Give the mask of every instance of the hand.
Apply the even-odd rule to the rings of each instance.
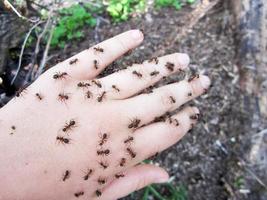
[[[176,53],[147,61],[142,64],[137,64],[102,78],[95,78],[105,67],[116,59],[137,46],[143,41],[143,34],[137,30],[130,30],[83,51],[48,70],[31,85],[18,93],[16,97],[0,110],[0,126],[1,130],[0,139],[0,199],[78,199],[98,199],[113,200],[124,196],[151,183],[159,183],[168,181],[168,174],[161,168],[152,165],[138,164],[143,160],[169,147],[181,139],[190,128],[196,123],[200,113],[196,107],[186,107],[176,114],[169,116],[164,119],[159,117],[177,108],[200,95],[208,89],[210,82],[208,77],[202,75],[158,88],[149,93],[136,95],[144,89],[154,84],[162,78],[179,71],[183,71],[189,65],[189,57],[185,54]]]

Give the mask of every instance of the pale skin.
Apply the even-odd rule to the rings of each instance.
[[[130,30],[105,41],[78,54],[58,64],[47,71],[25,90],[19,94],[0,110],[0,200],[29,199],[35,200],[80,199],[91,199],[114,200],[127,195],[152,183],[160,183],[168,181],[168,173],[163,169],[156,166],[139,163],[145,159],[169,147],[179,141],[197,121],[199,110],[195,107],[187,107],[163,121],[153,122],[155,118],[180,107],[180,106],[206,92],[210,84],[208,76],[201,75],[189,81],[185,80],[155,89],[152,93],[136,95],[142,90],[154,84],[165,76],[186,69],[189,63],[189,58],[186,54],[176,53],[160,57],[156,60],[146,61],[142,64],[136,64],[126,69],[99,79],[95,77],[108,65],[131,49],[136,47],[143,41],[143,34],[138,30]],[[94,47],[102,48],[104,52],[94,49]],[[123,173],[124,177],[118,178],[118,174]]]

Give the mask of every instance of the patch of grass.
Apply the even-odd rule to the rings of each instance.
[[[183,4],[188,3],[188,4],[192,4],[195,3],[196,0],[155,0],[155,6],[158,10],[159,9],[163,7],[173,7],[178,10],[182,8]]]
[[[126,21],[132,13],[139,13],[144,11],[146,6],[146,0],[109,0],[108,3],[106,10],[111,17],[114,22]]]
[[[181,185],[180,186],[176,186],[171,183],[168,183],[159,185],[153,185],[147,186],[144,190],[144,191],[143,195],[141,199],[144,200],[148,200],[149,198],[149,196],[153,196],[155,199],[162,200],[187,200],[187,191],[185,187]],[[160,186],[160,188],[164,188],[166,191],[164,195],[160,194],[158,187]]]
[[[235,179],[234,183],[234,187],[238,189],[242,188],[244,186],[245,182],[245,180],[243,176],[239,176]]]
[[[96,18],[92,15],[90,11],[87,10],[85,6],[78,4],[77,4],[68,8],[64,8],[59,11],[60,16],[58,20],[57,24],[54,30],[53,36],[51,42],[51,46],[54,47],[58,46],[60,47],[64,47],[65,45],[66,41],[74,39],[80,39],[84,37],[84,34],[82,30],[84,26],[93,27],[96,25]],[[97,12],[94,9],[93,12]]]

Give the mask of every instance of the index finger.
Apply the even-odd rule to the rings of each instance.
[[[103,71],[106,66],[130,50],[138,46],[143,40],[143,33],[139,30],[130,30],[115,36],[115,37],[109,39],[102,42],[71,57],[63,62],[59,64],[59,68],[64,71],[65,71],[71,76],[78,79],[91,79],[95,77],[102,71]]]

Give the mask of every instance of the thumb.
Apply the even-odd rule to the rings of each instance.
[[[126,196],[131,193],[153,183],[160,183],[167,182],[169,178],[168,173],[162,168],[152,165],[146,164],[142,164],[133,167],[129,169],[124,173],[125,177],[118,179],[114,180],[111,184],[104,189],[103,194],[101,199],[110,200],[112,200],[120,198]]]

